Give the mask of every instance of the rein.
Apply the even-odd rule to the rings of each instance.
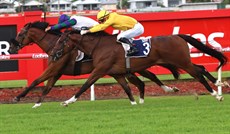
[[[57,49],[55,44],[54,48],[54,49],[53,48],[51,53],[50,56],[53,57],[54,62],[55,61],[59,59],[63,54],[64,48],[65,45],[67,40],[69,39],[67,35],[67,39],[66,37],[61,44],[61,48],[57,50],[57,52],[53,53],[55,52],[53,52],[55,48],[56,50]],[[61,38],[62,37],[58,37],[60,38],[56,41],[59,42]]]
[[[23,48],[25,46],[22,42],[23,42],[25,38],[29,28],[27,30],[23,29],[25,32],[24,32],[22,37],[20,41],[20,42],[19,42],[16,44],[14,45],[16,45],[18,50]],[[32,43],[29,43],[30,46]]]
[[[60,58],[60,57],[64,55],[63,53],[64,51],[64,46],[65,46],[67,41],[70,39],[68,35],[72,33],[68,33],[66,37],[62,42],[60,46],[60,50],[59,48],[55,53],[53,52],[51,52],[51,56],[52,56],[54,61],[55,61]],[[100,41],[102,37],[100,36],[97,42],[96,43],[96,44],[89,53],[89,55],[87,56],[92,57],[92,54],[95,50],[100,42]],[[83,41],[84,36],[81,36],[81,38],[79,42],[79,44],[74,46],[73,49],[77,49],[75,48],[79,49],[80,48],[81,50],[81,47],[80,47]],[[57,42],[61,41],[60,40],[60,38],[59,38]],[[69,47],[71,46],[66,46]]]
[[[42,41],[45,37],[47,34],[47,32],[45,32],[45,33],[39,41],[38,39],[38,43]]]
[[[24,40],[30,27],[31,27],[31,23],[30,23],[25,27],[20,30],[24,32],[23,33],[20,41],[19,40],[17,44],[16,44],[18,48],[18,50],[24,47],[24,44],[22,43]],[[19,33],[18,37],[20,35]],[[31,44],[32,44],[32,43],[31,42]]]

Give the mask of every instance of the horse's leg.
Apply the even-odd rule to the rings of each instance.
[[[173,75],[175,79],[179,79],[180,73],[179,74],[179,69],[175,66],[171,64],[159,64],[159,66],[161,66],[169,70]],[[150,73],[151,73],[151,72],[150,71]]]
[[[21,96],[22,97],[25,97],[28,93],[29,91],[42,82],[43,82],[48,79],[54,75],[56,75],[55,72],[56,74],[56,70],[54,73],[53,68],[54,67],[49,66],[43,73],[43,74],[36,79],[27,87],[26,87],[24,91],[16,97],[15,97],[13,101],[16,102],[20,101]]]
[[[95,71],[93,71],[87,80],[80,89],[74,96],[67,100],[61,103],[61,105],[65,106],[69,106],[67,105],[75,102],[77,101],[77,100],[81,95],[83,93],[93,84],[100,78],[106,75],[102,73],[95,73]]]
[[[222,101],[223,99],[223,97],[218,95],[218,94],[215,90],[214,91],[205,79],[202,73],[201,74],[199,70],[197,70],[196,66],[195,66],[192,64],[190,65],[185,68],[183,68],[183,69],[196,79],[202,84],[203,84],[205,88],[209,91],[212,96],[216,97],[217,100]]]
[[[36,108],[40,106],[41,106],[41,101],[42,103],[44,99],[47,94],[49,93],[56,82],[61,76],[61,74],[59,75],[55,75],[57,76],[52,77],[49,79],[48,80],[46,85],[43,90],[42,94],[39,98],[39,99],[36,103],[32,108]]]
[[[142,104],[144,103],[144,96],[145,88],[144,90],[145,86],[145,83],[138,78],[135,74],[133,74],[129,75],[128,77],[126,77],[130,83],[134,84],[138,89],[140,93],[140,96],[139,103]]]
[[[137,104],[131,92],[131,91],[130,87],[129,87],[127,82],[124,76],[122,75],[113,75],[114,79],[117,80],[117,81],[122,87],[125,91],[125,92],[128,96],[132,105],[136,105]],[[143,92],[142,90],[141,92]]]
[[[194,64],[195,66],[201,69],[201,73],[207,77],[211,82],[217,86],[222,86],[229,87],[229,84],[227,82],[223,82],[223,83],[219,81],[215,78],[207,71],[203,65],[198,65]]]
[[[43,82],[49,78],[47,77],[42,77],[42,76],[38,78],[31,83],[31,85],[29,85],[29,86],[25,88],[26,89],[12,100],[15,102],[21,101],[20,100],[21,98],[26,96],[29,92],[31,90],[35,87],[42,82]]]
[[[74,96],[67,100],[61,103],[61,105],[65,106],[69,106],[67,105],[75,102],[77,101],[77,100],[81,95],[83,93],[93,84],[100,78],[106,75],[103,73],[94,73],[97,71],[93,71],[87,80],[83,85],[81,88]],[[131,102],[131,104],[132,104],[136,103],[133,96],[132,97],[131,91],[126,80],[125,81],[125,77],[123,75],[119,76],[118,75],[114,76],[114,77],[124,89],[129,98]]]
[[[172,87],[172,88],[165,85],[156,77],[156,75],[147,70],[142,71],[138,72],[139,74],[149,79],[154,82],[159,86],[166,92],[176,92],[180,90],[176,87]]]

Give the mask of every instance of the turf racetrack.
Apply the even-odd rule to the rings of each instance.
[[[32,109],[33,103],[21,104],[0,104],[0,134],[77,134],[154,134],[230,134],[230,115],[230,95],[224,95],[225,99],[223,102],[216,101],[215,98],[209,95],[202,95],[197,101],[194,96],[178,96],[156,97],[147,97],[145,100],[145,104],[132,106],[127,99],[98,100],[93,102],[89,101],[79,101],[66,107],[60,106],[58,102],[43,103],[41,107],[36,109]]]

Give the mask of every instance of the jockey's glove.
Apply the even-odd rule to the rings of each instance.
[[[80,34],[83,35],[89,32],[89,30],[81,30]]]

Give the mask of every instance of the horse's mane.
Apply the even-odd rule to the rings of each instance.
[[[36,21],[32,23],[27,23],[24,27],[28,25],[30,25],[31,28],[36,28],[40,29],[44,31],[49,25],[49,23],[47,22]],[[56,35],[58,35],[63,34],[58,30],[49,30],[48,33]]]
[[[36,21],[32,23],[31,22],[31,27],[36,28],[43,30],[45,30],[49,25],[49,23],[45,22]]]
[[[30,27],[37,28],[43,30],[45,30],[49,25],[49,23],[47,22],[36,21],[32,23],[29,23],[25,24],[25,26],[24,27],[28,25],[30,25]],[[105,31],[100,31],[98,32],[92,33],[88,33],[88,35],[95,36],[115,36],[115,35],[110,34]],[[63,34],[58,30],[49,30],[48,33],[56,35],[58,35]],[[74,30],[72,30],[71,33],[75,33],[80,34],[80,31]]]

